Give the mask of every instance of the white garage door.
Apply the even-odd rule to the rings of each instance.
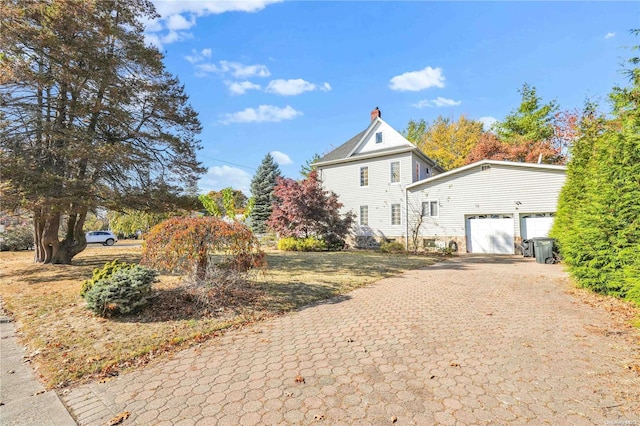
[[[521,234],[523,239],[529,239],[537,237],[548,237],[549,232],[553,224],[554,217],[548,216],[542,217],[523,217],[521,221]]]
[[[472,253],[514,254],[514,222],[512,218],[468,218],[467,223],[468,227],[467,231],[468,245],[468,251]]]

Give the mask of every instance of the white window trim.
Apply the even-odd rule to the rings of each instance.
[[[362,226],[369,226],[369,218],[368,205],[362,205],[360,206],[359,225]],[[366,208],[366,213],[367,219],[366,223],[363,223],[363,208]]]
[[[401,184],[401,161],[397,160],[399,161],[391,161],[389,164],[389,168],[390,176],[389,174],[390,180],[390,184],[392,184],[396,185]],[[398,178],[397,183],[393,181],[392,165],[397,163],[398,165]]]
[[[361,166],[359,169],[359,187],[361,188],[365,188],[369,186],[369,167],[367,166]],[[362,175],[363,169],[367,169],[367,182],[364,186],[362,183],[363,179],[362,180]]]
[[[391,226],[402,226],[402,207],[401,203],[393,203],[395,204],[391,204],[390,210],[391,220],[390,219]],[[394,209],[393,206],[398,206],[399,216],[399,223],[395,224],[394,223],[393,213]]]
[[[428,199],[423,201],[421,207],[422,211],[421,212],[423,217],[432,217],[436,218],[439,217],[440,209],[440,204],[438,199]],[[431,213],[431,203],[432,203],[435,202],[437,207],[437,214],[432,216]],[[424,205],[426,204],[427,206],[427,210],[425,215],[425,212]]]

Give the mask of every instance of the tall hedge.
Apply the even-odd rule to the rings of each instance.
[[[583,129],[582,136],[574,145],[568,168],[567,182],[560,195],[557,218],[551,235],[557,238],[570,272],[581,285],[603,293],[628,298],[640,303],[640,73],[638,58],[630,60],[632,68],[627,71],[631,84],[626,88],[615,87],[610,96],[613,108],[611,118],[592,127]]]

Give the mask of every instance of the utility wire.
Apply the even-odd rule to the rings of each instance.
[[[201,157],[211,160],[227,164],[235,166],[240,167],[251,170],[256,170],[256,168],[243,165],[218,159],[211,157],[203,155],[198,155]]]

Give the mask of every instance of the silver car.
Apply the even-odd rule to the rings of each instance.
[[[95,243],[100,243],[104,245],[111,246],[117,241],[117,236],[113,233],[109,231],[93,231],[86,233],[86,240],[88,244]]]

